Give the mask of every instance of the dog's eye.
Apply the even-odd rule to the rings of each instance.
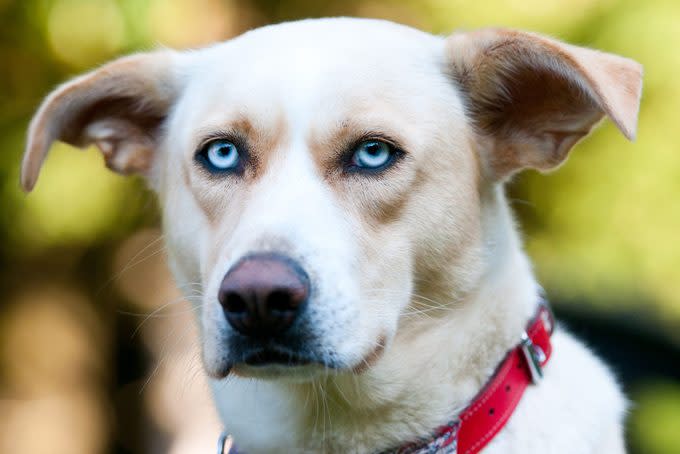
[[[383,169],[393,162],[396,154],[394,147],[386,142],[378,140],[370,140],[359,143],[353,151],[352,160],[352,165],[358,169],[375,170]]]
[[[241,157],[237,146],[231,141],[223,139],[219,139],[210,142],[201,149],[197,156],[208,166],[210,170],[217,171],[225,171],[234,170],[239,167]]]

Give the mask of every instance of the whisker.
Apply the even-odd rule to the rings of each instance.
[[[168,337],[166,337],[166,341],[163,346],[159,355],[160,359],[156,365],[152,372],[146,380],[140,390],[140,394],[141,394],[158,372],[163,364],[167,362],[169,356]],[[181,335],[175,338],[175,346],[176,346],[183,342],[188,334],[191,333],[191,326],[184,326],[185,329]],[[173,328],[170,333],[174,332]]]
[[[174,304],[187,300],[187,297],[182,297],[178,298],[160,306],[146,316],[139,324],[132,334],[131,338],[134,338],[148,320],[154,317],[159,312],[168,307]],[[194,308],[189,311],[195,310]],[[197,306],[200,307],[202,306]]]
[[[117,280],[126,272],[138,265],[164,251],[166,245],[162,245],[160,249],[145,257],[138,259],[145,251],[163,241],[167,236],[161,233],[158,237],[151,241],[133,256],[128,261],[124,267],[110,278],[97,290],[96,294],[98,295],[110,285]],[[178,234],[181,236],[192,234],[198,231],[198,226],[197,228],[188,230]]]

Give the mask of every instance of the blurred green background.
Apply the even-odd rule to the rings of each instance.
[[[442,34],[459,29],[502,25],[547,33],[570,42],[618,53],[641,62],[645,68],[644,90],[637,143],[628,143],[608,121],[581,145],[559,171],[546,177],[529,171],[511,184],[510,191],[537,274],[567,325],[585,338],[614,365],[632,401],[627,436],[633,453],[680,453],[680,220],[680,128],[677,124],[680,105],[680,0],[528,0],[488,1],[436,0],[225,0],[0,0],[0,292],[0,453],[198,452],[212,447],[217,428],[203,384],[190,325],[191,311],[175,291],[165,266],[154,198],[138,179],[126,179],[107,172],[95,150],[78,153],[63,144],[54,147],[35,191],[28,197],[19,190],[19,164],[29,118],[41,100],[57,83],[121,54],[162,46],[190,48],[231,37],[253,27],[284,20],[333,15],[381,17]]]

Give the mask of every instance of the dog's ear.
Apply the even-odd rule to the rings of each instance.
[[[478,31],[451,35],[447,42],[447,56],[452,74],[461,87],[466,100],[468,113],[472,118],[480,134],[485,138],[488,168],[494,178],[502,179],[524,168],[548,170],[563,162],[571,148],[605,115],[609,116],[624,135],[632,141],[635,137],[642,82],[642,66],[632,60],[609,54],[566,44],[534,34],[502,29],[487,29]]]
[[[150,171],[154,152],[159,138],[159,130],[179,91],[175,64],[176,54],[171,51],[159,51],[124,57],[58,87],[47,97],[31,121],[22,167],[21,183],[24,190],[29,191],[34,187],[42,164],[53,142],[59,140],[80,147],[95,144],[101,151],[109,168],[123,174],[137,173],[146,174]]]

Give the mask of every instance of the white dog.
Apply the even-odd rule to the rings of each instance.
[[[45,101],[31,123],[22,174],[23,188],[32,189],[49,146],[57,139],[79,146],[96,144],[112,171],[144,174],[160,199],[172,271],[180,285],[200,283],[203,299],[200,310],[203,357],[224,426],[244,452],[420,452],[499,453],[624,453],[622,428],[626,402],[609,370],[573,337],[558,328],[550,339],[552,320],[541,307],[540,289],[518,239],[502,184],[522,168],[553,169],[606,114],[629,139],[634,138],[641,90],[641,66],[628,59],[565,44],[535,34],[492,28],[443,38],[385,21],[324,18],[259,28],[231,41],[187,53],[164,50],[122,58],[57,88]]]

